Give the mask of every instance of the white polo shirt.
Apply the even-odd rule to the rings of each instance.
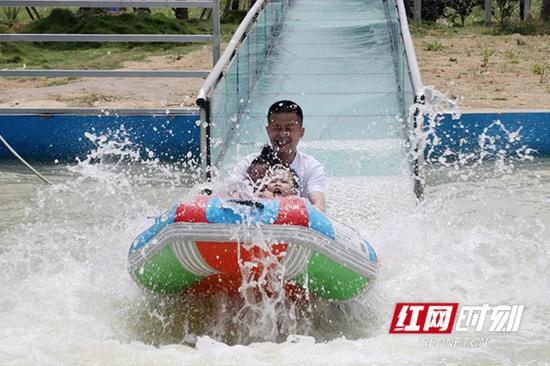
[[[308,193],[315,192],[319,192],[324,193],[325,189],[325,174],[323,165],[310,155],[298,151],[293,161],[290,166],[297,174],[300,180],[300,196],[307,198]],[[237,164],[231,173],[230,178],[235,181],[247,182],[247,170],[254,159],[260,155],[259,153],[254,153],[248,155]]]

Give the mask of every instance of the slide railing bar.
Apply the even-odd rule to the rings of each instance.
[[[266,0],[257,0],[251,8],[235,32],[223,53],[220,57],[218,49],[218,57],[213,56],[216,61],[212,70],[198,92],[196,102],[200,109],[201,125],[201,177],[206,180],[210,179],[211,154],[210,147],[210,108],[209,95],[220,79],[226,66],[231,62],[232,58],[236,53],[237,48],[245,37],[247,31],[266,2]],[[213,12],[219,11],[219,8],[214,7]],[[216,43],[214,46],[214,52],[216,52]]]
[[[423,103],[425,99],[423,93],[423,85],[417,60],[416,53],[414,47],[403,0],[396,0],[402,39],[404,44],[406,60],[409,70],[412,87],[414,91],[414,103]],[[425,185],[424,172],[424,146],[420,137],[424,128],[423,123],[422,116],[418,107],[414,114],[409,117],[409,128],[412,133],[410,137],[411,148],[414,152],[412,163],[412,170],[414,181],[414,192],[418,200],[423,199]]]
[[[197,94],[197,104],[200,106],[206,103],[208,95],[214,87],[220,78],[226,65],[231,61],[232,57],[241,41],[243,40],[248,28],[253,22],[256,16],[265,4],[265,0],[258,0],[247,14],[237,29],[223,53]]]
[[[401,32],[403,39],[407,61],[415,94],[418,97],[422,91],[423,85],[417,60],[413,42],[408,23],[407,17],[403,0],[397,0],[398,16],[401,28]]]

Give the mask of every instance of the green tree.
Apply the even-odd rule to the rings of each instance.
[[[446,5],[456,11],[456,13],[460,19],[462,27],[464,26],[466,18],[471,14],[475,6],[479,5],[483,5],[484,0],[447,0]]]
[[[434,22],[441,17],[444,16],[446,4],[446,1],[442,0],[422,0],[421,17],[423,21],[430,21]],[[404,2],[408,17],[412,18],[413,16],[414,0],[405,0]]]
[[[519,5],[519,0],[496,0],[496,5],[499,11],[499,22],[501,26],[503,26],[510,22],[515,10]]]

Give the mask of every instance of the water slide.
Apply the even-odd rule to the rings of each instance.
[[[375,144],[403,143],[400,127],[390,112],[369,129],[371,118],[357,119],[358,126],[345,130],[337,127],[352,110],[338,111],[357,91],[331,104],[319,99],[308,104],[305,80],[295,98],[305,107],[307,132],[302,148],[317,153],[332,175],[328,181],[329,211],[341,220],[352,224],[373,238],[384,262],[378,283],[386,296],[367,308],[378,318],[367,326],[352,317],[340,316],[324,324],[306,323],[307,332],[300,329],[280,343],[263,342],[266,338],[253,332],[249,345],[227,346],[219,327],[228,323],[234,333],[233,317],[222,303],[218,309],[231,317],[226,323],[213,321],[199,312],[190,312],[208,336],[199,337],[195,348],[186,345],[197,337],[179,303],[146,296],[129,277],[125,258],[129,243],[153,221],[146,216],[158,213],[182,199],[182,190],[164,182],[180,182],[181,170],[168,171],[164,165],[141,165],[137,171],[116,165],[85,162],[74,166],[59,166],[49,174],[55,185],[37,185],[36,178],[3,163],[0,173],[0,294],[2,350],[0,364],[123,364],[150,363],[258,365],[259,361],[265,364],[431,364],[452,361],[465,364],[542,363],[549,357],[550,291],[550,253],[548,243],[550,235],[550,160],[522,163],[505,155],[498,164],[458,166],[440,172],[441,178],[432,183],[427,202],[421,206],[403,204],[411,194],[410,187],[393,186],[394,180],[407,181],[387,168],[376,177],[374,167],[388,168],[382,157],[366,150]],[[279,65],[271,60],[284,50],[283,46],[306,1],[296,0],[286,14],[264,62],[265,24],[262,15],[242,43],[236,61],[246,56],[248,61],[226,66],[224,76],[207,100],[212,107],[212,159],[223,165],[265,141],[263,112],[257,121],[249,121],[256,107],[261,111],[260,92],[276,94],[275,83],[272,88],[260,89],[261,82]],[[518,332],[488,332],[490,317],[486,318],[484,331],[454,332],[447,337],[388,335],[388,323],[398,302],[414,302],[431,300],[474,306],[482,304],[505,306],[516,304],[526,305]],[[394,87],[398,89],[395,103],[357,103],[380,110],[394,106],[398,111],[409,103],[402,49],[394,37],[394,61],[386,70],[396,70]],[[367,176],[336,178],[337,154],[351,153],[354,141],[362,150],[344,164],[345,168],[369,156],[372,161],[364,161]],[[331,28],[344,4],[355,4],[348,23],[371,8],[373,17],[383,0],[358,2],[339,0],[321,25]],[[392,1],[388,0],[387,36],[399,30]],[[372,41],[384,34],[381,20],[363,26]],[[327,45],[333,57],[343,56],[336,70],[342,74],[346,58],[359,51],[359,47],[339,53]],[[236,70],[241,68],[250,79],[236,91]],[[291,67],[302,65],[289,56],[282,70],[290,77]],[[380,50],[370,53],[370,69],[382,55]],[[329,92],[328,78],[320,78],[315,82]],[[366,85],[376,85],[365,75],[355,75]],[[322,72],[311,60],[307,72]],[[306,44],[299,48],[302,62],[305,50],[315,46]],[[438,343],[441,339],[455,339],[453,346]],[[176,139],[187,142],[186,129]],[[320,112],[333,107],[333,117]],[[325,9],[329,0],[321,0],[319,7]],[[269,19],[276,9],[267,7]],[[231,128],[239,121],[239,128],[231,134]],[[394,159],[403,155],[396,149]]]
[[[222,168],[230,167],[243,155],[260,150],[260,146],[267,141],[265,126],[268,107],[276,100],[287,99],[295,101],[303,108],[306,133],[300,148],[318,158],[324,164],[328,176],[361,176],[397,174],[403,170],[404,140],[403,120],[413,99],[411,83],[399,26],[397,2],[381,0],[295,0],[291,2],[268,2],[240,48],[239,52],[212,93],[211,115],[212,129],[212,164]],[[266,36],[258,42],[259,35],[273,32],[273,37]],[[257,55],[266,49],[266,58]]]

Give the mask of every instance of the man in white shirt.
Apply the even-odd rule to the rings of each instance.
[[[303,125],[303,113],[300,107],[295,103],[291,101],[283,100],[274,103],[269,109],[267,118],[268,122],[266,129],[272,147],[277,159],[283,163],[291,167],[297,174],[300,180],[300,196],[308,198],[312,205],[325,212],[326,204],[324,191],[325,179],[324,167],[313,157],[297,150],[298,145],[305,132]],[[247,179],[247,170],[251,163],[259,154],[250,154],[243,159],[235,168],[232,175],[232,179],[243,181]]]

